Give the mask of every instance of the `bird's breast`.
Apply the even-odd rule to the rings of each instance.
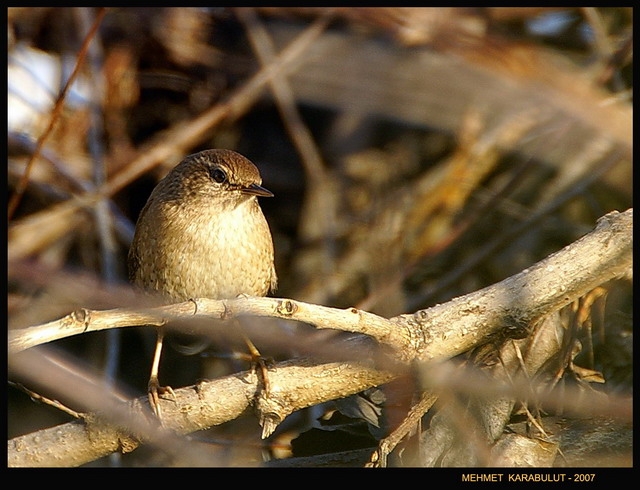
[[[273,242],[267,222],[257,203],[248,201],[232,209],[227,209],[223,212],[217,212],[209,207],[202,207],[187,212],[183,209],[176,210],[168,209],[160,216],[152,247],[146,254],[139,254],[141,267],[155,269],[149,272],[155,277],[155,284],[150,287],[175,298],[187,299],[199,297],[206,297],[215,299],[232,298],[241,294],[264,296],[275,282]]]

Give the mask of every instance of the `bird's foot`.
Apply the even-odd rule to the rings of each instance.
[[[159,402],[160,397],[167,395],[175,402],[176,400],[175,392],[173,390],[170,386],[160,386],[157,376],[152,376],[149,381],[148,386],[148,393],[149,403],[153,412],[160,420],[162,415],[162,414]]]
[[[248,359],[250,363],[250,367],[251,371],[256,373],[256,374],[262,382],[263,386],[263,395],[268,396],[270,392],[270,389],[268,377],[268,370],[275,364],[272,358],[262,356],[262,355],[253,343],[248,337],[244,336],[244,340],[248,348],[249,352]]]

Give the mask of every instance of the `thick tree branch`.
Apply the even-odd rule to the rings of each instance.
[[[633,209],[622,212],[612,212],[600,218],[595,229],[575,242],[521,272],[498,283],[440,305],[417,312],[411,315],[401,315],[392,320],[409,326],[414,344],[412,354],[414,358],[424,361],[457,355],[482,342],[486,337],[500,332],[507,333],[511,331],[517,336],[521,336],[537,320],[571,303],[596,287],[612,279],[631,273],[632,265],[633,238],[632,233]]]
[[[394,375],[353,363],[323,363],[308,359],[300,359],[279,363],[269,370],[270,394],[265,397],[256,371],[246,371],[175,390],[176,400],[161,399],[162,428],[151,414],[146,395],[129,402],[108,392],[105,386],[85,375],[75,376],[69,374],[68,363],[36,350],[19,353],[12,363],[12,374],[33,377],[35,371],[39,382],[55,385],[61,394],[92,413],[81,423],[76,421],[9,440],[8,451],[8,466],[76,466],[92,461],[116,451],[129,452],[137,448],[141,441],[154,444],[176,457],[188,459],[182,443],[178,444],[175,434],[187,434],[233,420],[249,409],[253,402],[257,404],[261,417],[269,418],[266,424],[276,424],[293,411],[344,396],[390,381]],[[201,456],[190,460],[190,464],[200,460]],[[60,365],[65,365],[65,372],[61,372]]]

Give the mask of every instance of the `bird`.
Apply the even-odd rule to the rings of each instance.
[[[277,279],[274,260],[274,246],[270,228],[258,202],[258,197],[272,197],[273,193],[262,186],[262,181],[258,168],[248,159],[235,151],[224,149],[209,149],[187,156],[156,185],[139,215],[128,257],[129,280],[137,287],[150,294],[159,296],[165,302],[188,301],[196,298],[229,299],[242,295],[253,296],[265,296],[277,288]],[[149,402],[154,413],[160,418],[159,396],[168,393],[175,397],[172,388],[160,386],[158,371],[165,331],[161,326],[158,330],[148,389]],[[257,353],[257,349],[245,338],[252,353]]]

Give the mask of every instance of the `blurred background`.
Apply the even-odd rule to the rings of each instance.
[[[113,290],[127,284],[126,256],[138,214],[156,183],[186,155],[208,148],[232,148],[254,161],[275,198],[260,200],[274,237],[279,285],[276,295],[336,307],[355,306],[388,317],[429,307],[509,277],[588,233],[603,214],[632,207],[632,10],[628,8],[112,8],[16,8],[8,8],[8,192],[9,328],[22,328],[55,320],[79,308],[112,308],[129,304]],[[592,329],[576,332],[586,349],[574,362],[603,374],[605,390],[630,394],[632,385],[631,283],[620,281],[610,285],[594,316]],[[139,396],[145,394],[155,333],[147,327],[89,334],[56,342],[56,348],[77,357]],[[8,400],[8,438],[71,420],[63,411],[33,401],[25,391],[10,384]],[[202,358],[166,349],[160,380],[175,387],[187,386],[203,376]],[[254,419],[231,423],[211,437],[226,441],[239,437],[258,445],[259,429]],[[160,455],[140,448],[117,464],[167,464]]]

